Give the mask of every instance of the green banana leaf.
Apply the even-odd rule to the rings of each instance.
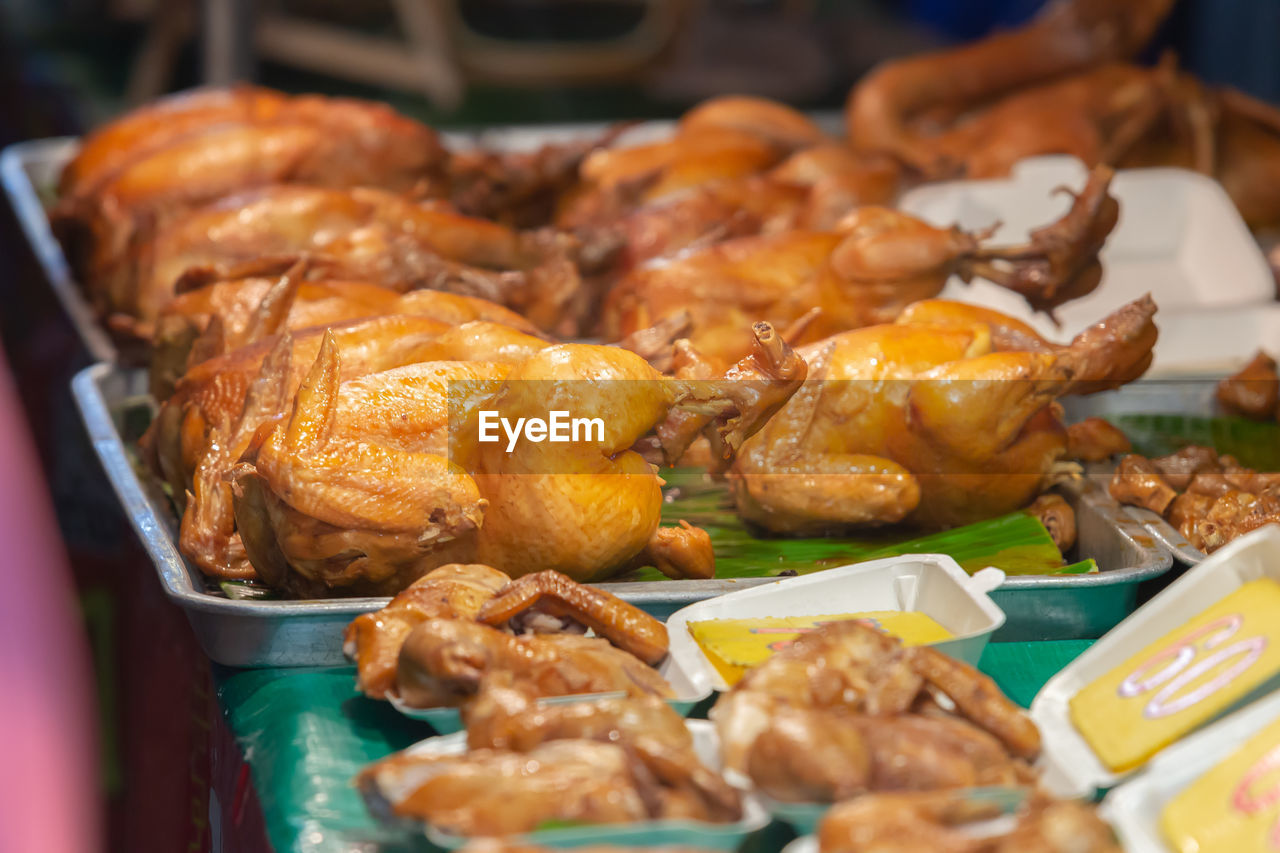
[[[1012,575],[1097,572],[1092,560],[1064,567],[1062,555],[1039,520],[1021,511],[967,526],[922,536],[898,529],[839,537],[811,538],[765,537],[746,526],[733,509],[726,486],[711,481],[700,468],[665,469],[660,474],[665,481],[663,523],[674,525],[682,519],[709,532],[716,558],[716,578],[754,578],[808,573],[845,564],[911,553],[944,553],[955,559],[966,571],[972,572],[993,565]],[[628,581],[656,581],[666,579],[658,570],[646,567],[616,579]]]
[[[1112,416],[1106,418],[1129,437],[1135,452],[1150,457],[1167,455],[1191,444],[1208,445],[1221,453],[1235,456],[1242,465],[1262,471],[1280,471],[1280,424],[1254,421],[1238,417],[1212,417],[1177,414],[1131,414]]]

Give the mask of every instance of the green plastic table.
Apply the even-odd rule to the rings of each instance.
[[[262,808],[268,839],[277,853],[330,853],[355,850],[383,853],[433,849],[425,840],[384,828],[370,817],[350,780],[365,765],[433,734],[427,725],[403,718],[386,704],[365,699],[355,692],[353,668],[237,670],[214,668],[219,706],[249,766]],[[1027,707],[1045,682],[1092,643],[1088,640],[989,644],[980,665],[1012,699]],[[776,851],[793,836],[789,828],[776,822],[747,842],[746,851]]]

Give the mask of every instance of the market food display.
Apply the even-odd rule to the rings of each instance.
[[[1219,454],[1209,447],[1190,445],[1168,456],[1150,459],[1135,455],[1125,456],[1119,463],[1109,485],[1110,494],[1121,503],[1142,507],[1165,517],[1195,547],[1206,552],[1212,552],[1239,536],[1268,524],[1280,522],[1280,473],[1258,471],[1241,466],[1234,457]]]

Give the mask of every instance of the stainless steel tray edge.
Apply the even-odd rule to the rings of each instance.
[[[0,152],[0,179],[21,228],[47,280],[87,350],[95,361],[115,362],[118,356],[115,345],[99,323],[96,314],[75,282],[60,245],[53,235],[48,217],[37,187],[36,172],[44,172],[43,178],[54,181],[64,165],[73,155],[78,142],[73,136],[14,143]]]

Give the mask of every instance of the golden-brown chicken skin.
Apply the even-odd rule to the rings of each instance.
[[[1050,404],[1060,396],[1128,382],[1147,368],[1155,338],[1154,305],[1148,297],[1122,309],[1065,347],[1049,348],[1032,340],[1001,350],[1000,344],[1019,337],[1016,325],[994,330],[986,321],[991,313],[956,303],[925,303],[919,314],[936,322],[916,322],[915,311],[895,323],[847,332],[802,348],[811,381],[745,446],[730,479],[740,514],[773,532],[810,532],[904,521],[928,527],[945,527],[981,520],[1023,507],[1043,489],[1054,464],[1066,454],[1067,433]]]
[[[629,274],[606,298],[603,327],[606,338],[616,339],[680,313],[689,315],[691,342],[708,358],[724,362],[738,359],[748,342],[744,334],[751,321],[764,320],[783,330],[789,341],[814,341],[838,332],[890,321],[913,302],[936,296],[951,275],[985,277],[1025,295],[1036,307],[1048,307],[1093,289],[1101,273],[1096,254],[1116,221],[1117,207],[1107,193],[1111,172],[1099,169],[1064,218],[1034,233],[1025,246],[995,249],[981,247],[979,237],[956,228],[936,228],[900,212],[878,207],[857,207],[831,231],[793,231],[726,241],[679,257],[656,261]]]

